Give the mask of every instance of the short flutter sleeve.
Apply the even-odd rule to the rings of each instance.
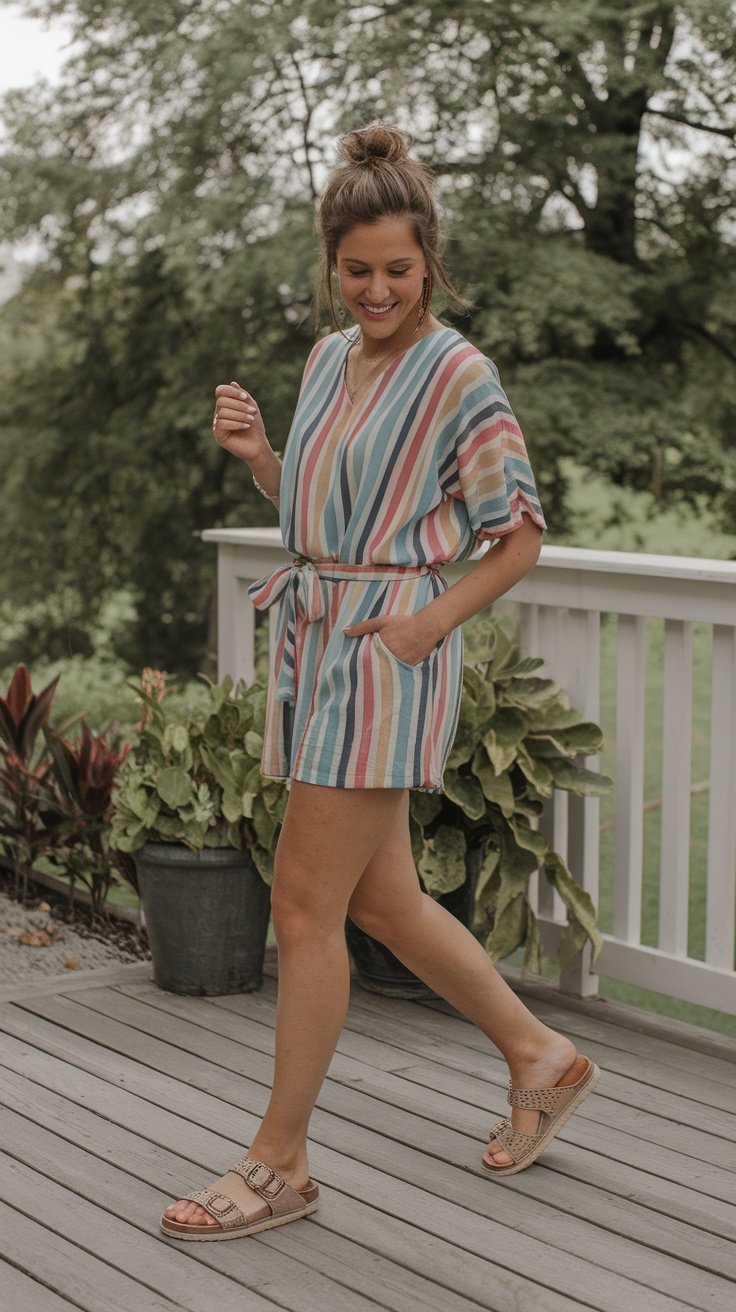
[[[450,483],[444,487],[447,493],[464,501],[473,532],[481,540],[498,538],[520,527],[524,511],[544,530],[547,526],[539,499],[523,435],[501,384],[496,366],[488,357],[478,354],[465,360],[455,381],[458,403],[453,422],[454,436]]]

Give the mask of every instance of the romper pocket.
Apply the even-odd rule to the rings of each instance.
[[[413,664],[406,662],[394,654],[393,652],[382,639],[380,635],[380,631],[374,631],[372,636],[389,659],[393,661],[399,666],[407,670],[415,672],[421,670],[429,664],[436,649],[434,649],[425,657],[417,663]]]

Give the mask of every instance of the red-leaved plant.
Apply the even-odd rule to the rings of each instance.
[[[53,696],[60,676],[56,676],[39,695],[33,694],[28,667],[21,662],[13,673],[6,697],[0,696],[0,850],[15,874],[17,893],[18,875],[22,871],[24,900],[27,893],[27,868],[39,854],[48,848],[51,830],[55,827],[56,813],[52,808],[53,788],[52,764],[43,742],[40,754],[35,751],[39,733],[47,721]]]
[[[114,878],[115,855],[109,847],[109,825],[114,808],[112,794],[117,769],[131,748],[131,742],[121,741],[114,725],[108,731],[115,739],[109,743],[104,733],[92,734],[82,714],[80,735],[75,743],[68,742],[54,727],[44,724],[43,731],[54,763],[56,789],[53,803],[58,819],[53,856],[71,878],[70,897],[77,878],[89,889],[94,915],[103,915],[106,898]]]

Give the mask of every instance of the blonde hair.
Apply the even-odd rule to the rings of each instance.
[[[441,287],[450,306],[459,311],[467,311],[471,304],[452,284],[443,262],[446,237],[434,192],[435,175],[430,166],[409,156],[412,137],[381,119],[376,119],[341,136],[338,143],[338,153],[344,162],[333,169],[319,199],[315,219],[315,229],[321,240],[322,252],[315,283],[315,332],[321,327],[324,311],[328,309],[333,328],[342,331],[334,306],[331,277],[337,265],[337,249],[342,238],[357,224],[375,222],[383,217],[407,215],[413,222],[415,239],[423,252],[433,284]]]

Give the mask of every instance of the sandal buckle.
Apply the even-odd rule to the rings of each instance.
[[[276,1197],[283,1187],[284,1183],[280,1176],[264,1163],[255,1163],[244,1171],[244,1180],[267,1199]],[[264,1180],[263,1172],[267,1173]],[[260,1172],[261,1178],[257,1178]],[[275,1184],[275,1188],[270,1187]]]

